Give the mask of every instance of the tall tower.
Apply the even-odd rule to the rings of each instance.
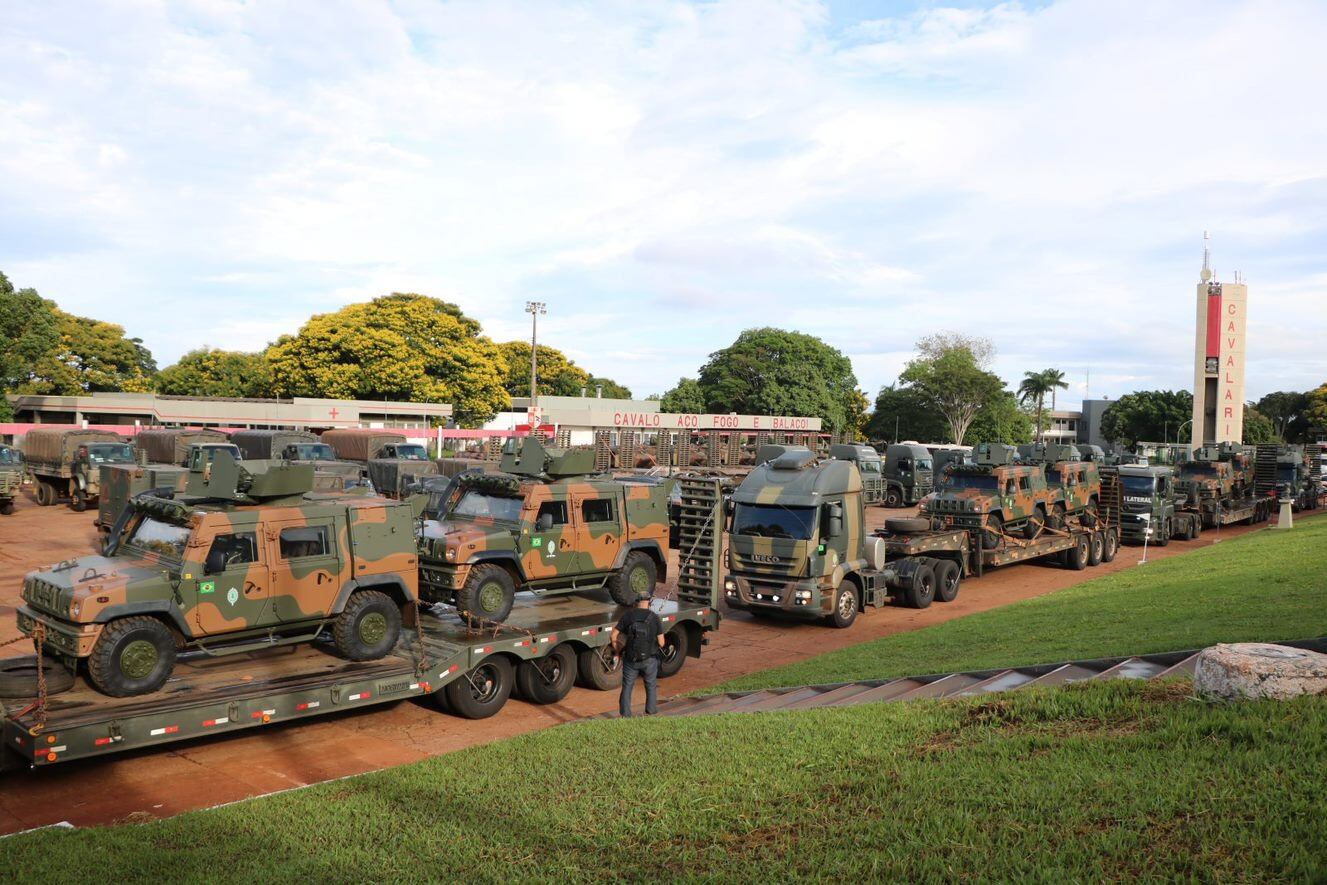
[[[1247,287],[1236,274],[1236,282],[1223,284],[1217,280],[1211,266],[1208,234],[1204,231],[1204,258],[1196,293],[1196,309],[1194,395],[1191,440],[1194,447],[1211,443],[1230,442],[1241,443],[1245,388],[1245,354],[1247,307]]]

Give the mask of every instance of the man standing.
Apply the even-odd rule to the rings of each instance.
[[[662,623],[658,615],[650,609],[650,596],[639,595],[633,608],[626,611],[611,633],[611,642],[622,658],[622,677],[619,710],[621,717],[628,718],[632,716],[631,707],[633,690],[638,675],[643,675],[646,689],[646,715],[657,713],[657,681],[661,650],[665,643]]]

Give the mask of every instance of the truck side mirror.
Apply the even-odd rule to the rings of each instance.
[[[546,532],[551,530],[553,526],[553,518],[551,513],[544,513],[537,518],[536,525],[536,530],[542,532]]]
[[[833,539],[839,537],[843,534],[844,527],[843,522],[844,517],[842,504],[834,502],[828,504],[826,509],[827,517],[827,527],[826,531],[828,538]]]

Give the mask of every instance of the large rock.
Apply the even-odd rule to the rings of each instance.
[[[1307,650],[1265,643],[1240,643],[1236,644],[1220,644],[1203,650],[1197,658],[1194,680],[1196,693],[1202,697],[1227,700],[1250,698],[1286,699],[1302,695],[1327,695],[1327,655]]]

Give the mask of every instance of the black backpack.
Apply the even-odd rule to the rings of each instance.
[[[658,649],[657,634],[652,625],[652,619],[649,612],[632,612],[635,617],[626,632],[626,640],[623,655],[625,660],[631,663],[641,663],[655,656]]]

